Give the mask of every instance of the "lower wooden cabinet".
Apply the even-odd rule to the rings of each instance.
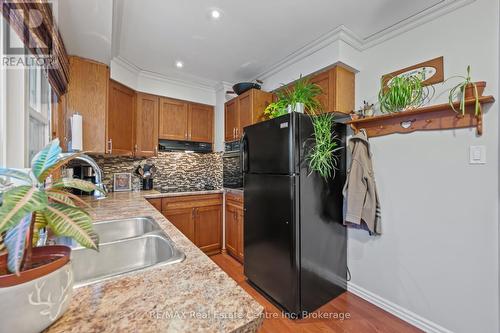
[[[226,198],[225,235],[227,253],[239,261],[243,263],[244,255],[244,219],[243,194],[227,193]]]
[[[180,231],[190,240],[203,251],[209,255],[220,253],[222,246],[222,194],[210,194],[208,195],[202,195],[167,197],[160,199],[161,203],[158,202],[158,198],[149,199],[150,203],[162,212],[163,215]]]

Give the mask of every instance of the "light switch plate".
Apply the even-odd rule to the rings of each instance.
[[[479,146],[470,146],[470,150],[469,163],[472,164],[486,164],[486,148],[483,144]]]

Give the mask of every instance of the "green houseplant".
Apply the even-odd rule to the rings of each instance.
[[[332,126],[334,122],[334,116],[329,113],[323,113],[311,117],[314,130],[314,142],[307,156],[307,158],[311,172],[316,172],[325,179],[334,178],[339,162],[336,153],[339,150],[343,148],[338,146],[338,137],[332,130]]]
[[[424,78],[424,74],[422,71],[420,74],[408,76],[396,76],[392,78],[385,84],[382,81],[382,87],[378,95],[381,113],[389,113],[400,112],[410,108],[417,108],[422,105],[425,101],[429,99],[430,93],[430,89],[426,86],[423,85]]]
[[[269,105],[264,112],[269,120],[293,111],[298,112],[303,112],[307,110],[312,122],[314,131],[313,137],[309,140],[313,143],[311,144],[306,159],[310,172],[316,172],[325,179],[329,179],[335,177],[335,171],[338,165],[338,157],[336,152],[342,148],[337,144],[338,138],[333,130],[334,116],[329,113],[323,113],[323,107],[317,97],[322,94],[322,89],[317,85],[309,82],[309,80],[301,76],[295,83],[293,88],[283,88],[276,93],[277,97],[277,101]]]
[[[311,113],[321,109],[321,104],[317,98],[322,92],[322,88],[317,85],[312,83],[306,78],[302,78],[302,74],[296,82],[292,90],[288,90],[287,94],[289,97],[289,103],[294,111],[302,113],[307,110]]]
[[[92,220],[88,213],[79,206],[86,204],[83,200],[67,191],[70,187],[88,192],[99,189],[92,183],[76,179],[54,178],[56,170],[80,154],[62,154],[58,139],[50,143],[33,158],[29,172],[0,168],[0,178],[4,178],[1,193],[0,220],[0,230],[7,253],[0,256],[0,298],[9,301],[0,306],[0,331],[8,327],[12,332],[22,325],[23,331],[41,331],[62,315],[69,304],[73,284],[69,248],[64,246],[36,246],[38,233],[41,228],[46,228],[58,236],[66,236],[75,239],[81,246],[98,250],[98,236],[93,230]],[[5,186],[7,177],[16,181],[18,185]]]
[[[473,82],[470,75],[470,64],[467,68],[465,76],[455,76],[451,77],[447,80],[454,78],[460,78],[462,81],[450,89],[449,96],[449,103],[452,109],[463,116],[465,113],[466,107],[465,103],[467,99],[468,100],[474,99],[474,110],[476,117],[481,113],[481,109],[479,101],[479,97],[481,97],[486,86],[486,82],[484,81]],[[459,106],[457,110],[454,104],[457,99],[460,101]]]
[[[301,75],[292,88],[287,87],[283,87],[276,92],[277,101],[270,103],[264,111],[264,115],[270,119],[272,119],[293,111],[303,113],[306,109],[312,114],[323,107],[321,105],[317,98],[322,93],[322,89],[317,85],[309,82],[309,80]]]

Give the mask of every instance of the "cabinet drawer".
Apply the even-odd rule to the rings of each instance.
[[[222,194],[209,194],[207,195],[196,195],[186,196],[170,197],[162,198],[162,211],[165,211],[173,209],[180,209],[200,207],[219,205],[222,204]]]
[[[238,203],[243,204],[243,193],[239,194],[231,192],[227,192],[226,195],[226,200],[236,202],[234,203]]]

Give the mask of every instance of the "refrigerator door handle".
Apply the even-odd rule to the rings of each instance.
[[[245,173],[248,171],[248,150],[247,137],[246,132],[243,132],[243,134],[241,140],[241,158],[242,168],[242,172]]]

